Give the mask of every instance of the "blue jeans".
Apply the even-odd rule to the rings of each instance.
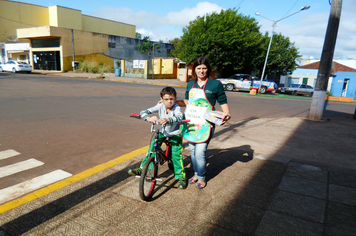
[[[188,142],[191,154],[191,158],[194,171],[194,175],[200,180],[205,181],[206,167],[206,151],[209,143],[214,133],[215,127],[215,125],[212,125],[211,129],[211,133],[209,138],[206,142],[202,143],[194,143]]]

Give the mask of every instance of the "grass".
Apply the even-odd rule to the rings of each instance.
[[[80,62],[78,67],[76,71],[78,73],[93,73],[97,74],[110,73],[114,73],[115,70],[114,67],[110,67],[103,64],[104,63],[100,63],[89,61],[84,61]]]

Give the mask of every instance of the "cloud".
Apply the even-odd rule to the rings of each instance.
[[[101,8],[89,14],[98,17],[126,23],[136,25],[136,31],[146,36],[150,36],[151,39],[156,41],[160,40],[166,41],[166,39],[173,39],[182,35],[182,29],[190,23],[188,22],[195,20],[197,16],[202,16],[208,13],[219,12],[224,8],[218,6],[217,4],[206,2],[201,2],[192,8],[185,8],[178,12],[170,12],[162,16],[144,11],[140,11],[136,12],[128,8]]]
[[[136,31],[145,36],[149,36],[154,41],[162,40],[165,42],[182,35],[182,29],[190,24],[189,22],[195,20],[197,16],[202,16],[209,13],[215,12],[219,12],[224,9],[217,4],[206,2],[199,2],[195,7],[189,8],[185,8],[180,11],[174,12],[169,12],[164,15],[160,15],[143,11],[134,11],[128,8],[101,8],[89,14],[99,17],[126,23],[136,25]],[[306,12],[312,12],[312,9],[277,23],[275,31],[289,37],[302,54],[304,58],[314,57],[320,59],[323,47],[330,12],[315,12],[312,14]],[[345,57],[356,58],[356,22],[352,20],[356,11],[356,4],[353,3],[354,0],[344,0],[334,57]],[[272,22],[265,20],[260,20],[261,32],[271,32],[272,28]]]

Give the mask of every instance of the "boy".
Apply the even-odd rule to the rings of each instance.
[[[183,157],[181,153],[183,148],[182,145],[182,139],[179,135],[179,123],[182,121],[183,115],[179,106],[175,102],[177,98],[177,94],[174,88],[170,87],[165,87],[160,91],[161,102],[155,106],[146,110],[141,111],[140,115],[143,119],[153,123],[158,121],[158,123],[162,124],[161,130],[160,137],[170,137],[172,146],[172,161],[174,169],[175,178],[179,180],[178,183],[178,188],[185,189],[187,185],[186,180],[186,176],[185,169],[183,163]],[[154,140],[152,140],[151,144],[146,156],[142,162],[140,168],[135,169],[131,169],[127,172],[131,175],[140,175],[143,167],[147,159],[149,154],[153,147]],[[153,113],[159,113],[159,119],[155,116],[150,117],[148,116]]]

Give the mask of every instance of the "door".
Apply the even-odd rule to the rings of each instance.
[[[308,83],[308,78],[303,78],[303,82],[302,83],[303,85],[307,85]]]
[[[344,82],[342,91],[342,95],[340,96],[345,97],[346,97],[349,83],[349,79],[345,79]]]

